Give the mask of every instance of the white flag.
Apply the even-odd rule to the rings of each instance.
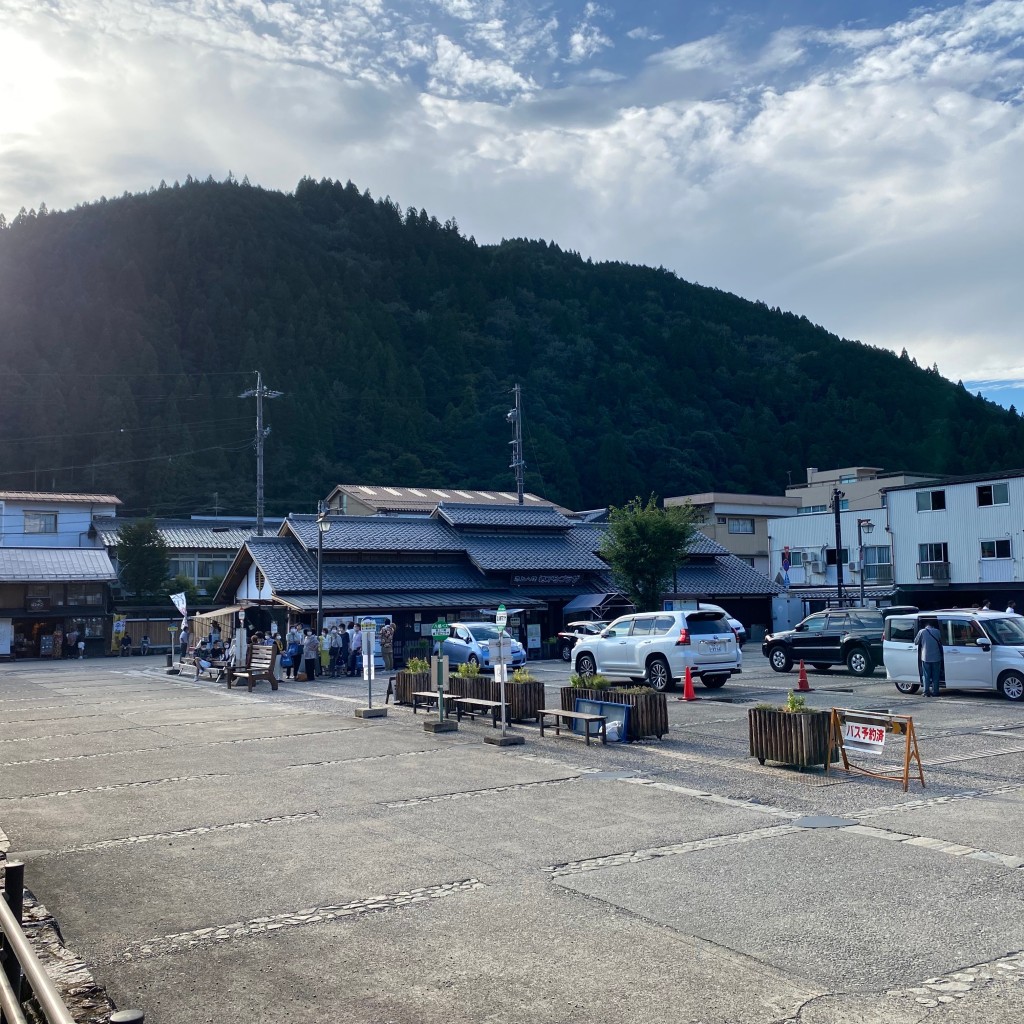
[[[183,619],[187,617],[187,597],[185,592],[181,592],[181,593],[169,595],[171,600],[179,612],[183,617]]]

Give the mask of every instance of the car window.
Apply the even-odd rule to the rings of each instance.
[[[881,631],[883,627],[884,619],[880,611],[873,609],[856,609],[848,612],[851,627],[875,629]]]
[[[964,619],[951,619],[943,623],[944,642],[948,646],[960,647],[975,646],[979,634],[973,628],[974,622]]]
[[[918,632],[918,624],[916,618],[894,617],[887,619],[886,627],[888,640],[899,642],[913,642]]]
[[[638,617],[634,622],[631,636],[639,636],[650,635],[655,622],[654,617]]]
[[[687,626],[691,634],[700,635],[706,635],[724,633],[731,634],[732,630],[726,617],[720,614],[710,612],[687,615]]]
[[[604,635],[611,637],[623,637],[629,635],[632,617],[624,617],[617,620],[613,621],[605,631]]]
[[[654,625],[653,632],[657,634],[664,634],[673,631],[675,627],[675,620],[673,616],[661,616],[656,619]]]
[[[828,618],[828,628],[831,630],[848,628],[850,624],[850,617],[848,613],[844,612],[830,612]]]
[[[807,617],[801,625],[808,631],[820,631],[826,628],[827,615],[824,612]]]
[[[1008,617],[996,619],[986,619],[982,624],[983,628],[994,644],[1002,646],[1024,646],[1024,617]]]

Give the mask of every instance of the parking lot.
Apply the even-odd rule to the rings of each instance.
[[[889,709],[915,717],[927,785],[909,788],[860,776],[758,764],[747,751],[747,710],[759,702],[782,702],[798,675],[772,673],[757,648],[747,645],[743,674],[690,704],[669,693],[670,732],[662,741],[586,746],[575,736],[540,736],[532,723],[515,726],[526,744],[505,750],[483,744],[489,722],[463,722],[457,733],[434,736],[408,708],[392,708],[385,720],[356,719],[366,685],[353,679],[290,683],[249,693],[165,673],[162,658],[11,665],[0,681],[0,827],[40,903],[36,917],[56,919],[70,951],[118,1006],[140,1006],[154,1024],[235,1017],[264,1021],[521,1022],[1011,1021],[1024,1013],[1024,838],[1024,708],[988,694],[904,697],[884,677],[810,672],[811,706]],[[554,706],[569,669],[562,662],[531,663]],[[843,818],[838,827],[812,828],[806,815]]]

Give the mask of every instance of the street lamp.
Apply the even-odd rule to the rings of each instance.
[[[832,508],[834,513],[836,545],[837,593],[839,601],[839,608],[844,606],[843,588],[844,586],[842,554],[841,521],[841,503],[846,494],[835,487],[832,493]]]
[[[857,518],[858,544],[860,566],[860,606],[864,608],[865,598],[865,565],[863,539],[864,534],[870,535],[874,528],[873,522],[869,519],[865,519]]]
[[[317,609],[316,632],[319,637],[323,627],[323,537],[330,529],[331,524],[327,518],[327,510],[322,501],[318,503],[317,524],[318,529],[317,542]]]

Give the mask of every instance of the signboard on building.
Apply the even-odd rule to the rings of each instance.
[[[584,575],[580,573],[539,573],[512,573],[510,579],[510,586],[542,586],[565,587],[576,587],[580,585]]]

